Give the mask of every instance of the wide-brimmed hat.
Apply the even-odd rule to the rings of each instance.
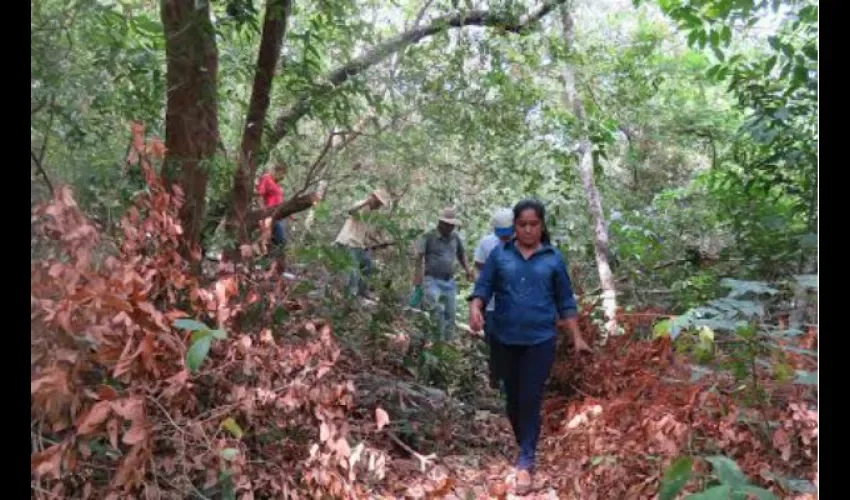
[[[461,224],[457,216],[456,211],[452,208],[445,208],[442,212],[439,218],[439,221],[455,226],[460,226]]]
[[[385,190],[381,189],[376,189],[372,194],[376,197],[381,204],[385,206],[389,204],[389,199],[390,199],[388,194]]]

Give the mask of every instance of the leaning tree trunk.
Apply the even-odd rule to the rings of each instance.
[[[247,243],[249,238],[247,216],[252,197],[254,180],[258,166],[258,156],[262,143],[262,136],[270,103],[273,80],[281,50],[288,18],[291,11],[291,0],[267,0],[266,9],[254,80],[241,145],[240,158],[233,185],[231,211],[228,218],[231,224],[231,230],[235,232],[240,243]]]
[[[208,161],[214,156],[219,140],[217,108],[217,80],[218,56],[208,2],[193,0],[161,0],[161,16],[165,31],[167,68],[166,141],[167,157],[164,174],[167,186],[179,185],[184,192],[185,198],[180,214],[183,229],[185,250],[196,249],[200,239],[208,177]]]
[[[582,131],[579,140],[577,155],[578,168],[594,229],[594,247],[603,299],[603,308],[606,319],[606,336],[615,335],[617,331],[616,313],[617,309],[616,294],[616,282],[608,260],[608,231],[602,207],[601,199],[594,180],[593,167],[592,146],[586,132]],[[580,129],[587,123],[583,103],[576,89],[574,70],[568,63],[564,68],[565,102],[572,108]],[[568,51],[574,48],[574,22],[569,10],[570,6],[561,6],[564,39]]]

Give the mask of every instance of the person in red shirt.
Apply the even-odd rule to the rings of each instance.
[[[278,185],[276,178],[281,180],[285,177],[286,171],[285,166],[281,165],[277,165],[272,172],[267,172],[260,177],[257,187],[257,194],[262,198],[263,202],[264,208],[268,209],[280,205],[284,200],[282,188]],[[272,231],[272,244],[282,249],[286,243],[286,231],[285,224],[283,219],[278,219],[273,222]]]

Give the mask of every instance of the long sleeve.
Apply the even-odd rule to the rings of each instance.
[[[486,261],[475,283],[474,289],[469,299],[480,298],[486,304],[490,301],[493,296],[495,287],[495,282],[497,271],[497,266],[495,257],[496,251],[492,251]]]
[[[473,259],[475,263],[483,265],[486,261],[486,257],[487,253],[485,248],[485,244],[486,236],[479,241],[474,253]]]
[[[564,319],[576,316],[578,315],[577,307],[577,303],[573,292],[571,283],[563,257],[559,256],[555,272],[554,292],[557,310],[560,317]]]

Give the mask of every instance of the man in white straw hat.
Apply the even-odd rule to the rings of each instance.
[[[481,238],[474,254],[475,267],[480,271],[483,267],[492,250],[504,242],[511,240],[514,234],[514,224],[513,211],[509,208],[498,208],[493,214],[491,221],[493,231]],[[493,330],[495,323],[493,316],[495,312],[495,296],[486,306],[484,327],[485,341],[490,347],[494,336]],[[492,346],[489,361],[489,371],[491,388],[499,388],[501,379],[498,368],[495,362],[496,358],[492,354]]]
[[[454,229],[461,225],[453,208],[447,208],[442,211],[436,228],[428,232],[417,241],[415,247],[416,258],[413,285],[424,287],[424,305],[438,325],[441,340],[450,340],[454,337],[457,287],[454,278],[456,260],[466,272],[467,279],[472,280],[474,277],[466,261],[464,248],[460,238]]]
[[[363,210],[373,211],[389,204],[389,197],[385,190],[377,189],[366,198],[353,205],[348,211],[349,216],[336,238],[335,243],[347,247],[351,256],[353,267],[349,280],[349,291],[354,296],[367,297],[368,285],[366,278],[372,273],[372,263],[370,253],[366,243],[368,228],[368,213]]]

